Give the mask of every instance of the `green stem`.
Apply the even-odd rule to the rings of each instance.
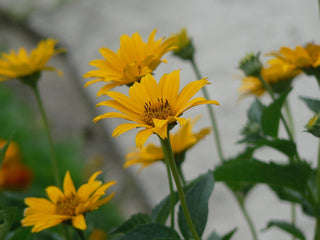
[[[169,137],[169,133],[168,132],[168,137],[165,139],[161,139],[159,136],[161,143],[161,145],[163,150],[164,156],[166,160],[169,164],[177,189],[182,209],[188,225],[189,229],[191,232],[195,240],[200,240],[193,223],[188,209],[182,185],[180,181],[179,173],[176,165]]]
[[[55,182],[57,186],[60,186],[60,181],[59,176],[58,165],[53,143],[49,127],[48,122],[44,109],[42,102],[37,86],[31,86],[35,94],[36,98],[41,114],[45,128],[47,134],[51,156],[52,165]]]
[[[320,206],[320,139],[319,142],[318,151],[317,168],[316,176],[317,190],[316,201],[318,206]],[[320,216],[317,216],[316,220],[315,237],[314,239],[316,240],[320,240]]]
[[[212,105],[207,104],[207,106],[213,129],[216,145],[218,152],[220,160],[220,162],[224,162],[225,161],[222,148],[219,131]],[[243,202],[236,194],[234,191],[233,193],[235,197],[239,203],[241,210],[248,224],[254,240],[258,240],[257,235],[252,221],[250,217],[247,212]],[[190,60],[195,73],[198,79],[201,79],[202,77],[194,59],[193,57],[191,60]],[[202,90],[204,97],[208,100],[211,98],[207,92],[205,87],[203,87]]]
[[[180,176],[180,178],[182,182],[183,186],[187,183],[186,182],[181,166],[182,165],[178,166],[177,167],[178,171]]]
[[[317,75],[317,74],[314,74],[315,77],[317,81],[318,85],[320,89],[320,76]],[[320,9],[320,0],[319,0],[319,9]],[[319,11],[320,11],[320,10]]]
[[[174,224],[175,220],[174,215],[175,217],[174,210],[174,195],[173,184],[170,170],[169,163],[167,160],[168,159],[165,159],[166,163],[166,166],[168,178],[170,193],[171,210],[171,228],[175,229],[174,228]]]
[[[241,210],[243,214],[244,215],[247,222],[253,238],[253,240],[258,240],[257,234],[253,223],[245,207],[244,200],[240,196],[236,196],[236,198],[239,204]]]
[[[207,107],[211,121],[211,122],[213,129],[214,136],[219,157],[221,162],[224,162],[224,157],[221,143],[220,136],[217,123],[212,105],[210,104],[206,104]],[[199,79],[203,78],[202,77],[194,59],[193,57],[190,61],[197,78]],[[205,98],[209,101],[210,97],[206,89],[206,87],[204,87],[201,89]]]
[[[75,228],[76,231],[78,235],[80,240],[85,240],[84,234],[82,230]]]

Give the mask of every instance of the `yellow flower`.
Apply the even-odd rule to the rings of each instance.
[[[107,48],[101,48],[100,53],[105,59],[94,60],[90,62],[90,65],[98,68],[99,69],[90,71],[82,76],[84,77],[97,78],[89,82],[84,86],[87,86],[93,83],[101,81],[107,83],[98,91],[97,95],[105,94],[107,91],[117,86],[124,85],[130,85],[137,81],[140,81],[142,77],[153,72],[161,62],[166,62],[166,60],[161,60],[163,55],[174,48],[175,38],[171,37],[163,41],[163,38],[154,41],[156,30],[153,30],[150,35],[147,43],[143,42],[142,38],[137,32],[133,34],[131,38],[127,35],[122,35],[120,39],[120,48],[116,53]]]
[[[24,214],[25,218],[21,222],[23,227],[33,226],[32,232],[38,232],[59,224],[63,222],[70,221],[75,228],[83,230],[87,228],[84,216],[85,213],[95,210],[101,205],[106,203],[113,197],[114,193],[102,199],[100,199],[105,193],[106,190],[111,186],[115,184],[115,180],[104,184],[100,181],[96,180],[96,178],[102,171],[95,172],[89,179],[88,183],[84,184],[76,191],[72,180],[69,171],[65,175],[63,186],[63,192],[55,186],[50,186],[46,188],[46,192],[50,200],[43,198],[38,198],[30,197],[25,199],[25,202],[29,207],[25,209]]]
[[[305,47],[298,46],[297,45],[295,49],[291,49],[287,47],[281,47],[279,51],[277,52],[272,52],[267,55],[274,56],[276,60],[279,60],[283,62],[288,64],[292,64],[294,66],[299,69],[311,68],[315,68],[319,66],[320,66],[320,46],[312,43],[308,43]],[[271,62],[275,59],[271,59],[269,63],[273,63]]]
[[[53,55],[66,51],[60,48],[55,50],[55,45],[58,41],[51,39],[46,39],[48,40],[43,40],[38,44],[37,48],[33,49],[29,55],[25,48],[21,47],[17,53],[12,50],[9,54],[5,53],[2,53],[0,61],[0,82],[11,79],[20,78],[26,77],[34,74],[44,70],[52,71],[56,71],[60,74],[62,72],[51,66],[46,66],[47,63]]]
[[[195,134],[192,130],[194,123],[199,119],[197,118],[193,121],[189,118],[188,118],[185,125],[180,128],[176,133],[170,134],[170,138],[173,152],[175,156],[176,156],[185,152],[191,148],[203,138],[210,133],[210,128],[204,128]],[[164,161],[164,156],[162,148],[152,143],[150,143],[141,149],[135,149],[131,152],[127,154],[126,159],[127,160],[123,167],[128,167],[137,164],[142,164],[141,168],[144,168],[156,162],[160,161]]]
[[[287,88],[291,83],[292,79],[296,76],[301,73],[301,70],[297,69],[290,64],[285,63],[281,63],[278,61],[273,61],[271,65],[267,67],[263,67],[261,70],[261,75],[264,80],[268,83],[275,92],[281,92]],[[261,96],[266,90],[257,77],[253,76],[247,76],[242,79],[242,85],[238,90],[246,95],[250,94],[258,96]]]
[[[21,158],[20,153],[20,151],[18,145],[14,142],[12,140],[8,146],[6,153],[3,160],[3,164],[6,163],[8,163],[19,162]],[[0,138],[0,150],[3,147],[7,144],[7,140],[3,139]]]
[[[202,97],[198,97],[191,99],[200,89],[209,83],[205,78],[200,80],[194,81],[185,86],[179,94],[180,77],[178,69],[169,74],[163,74],[158,85],[154,77],[149,74],[142,78],[140,83],[136,82],[129,90],[129,97],[121,93],[111,91],[106,94],[114,100],[108,100],[97,104],[114,108],[123,113],[115,112],[109,112],[96,117],[93,121],[97,121],[106,118],[122,118],[136,123],[124,123],[119,125],[113,132],[113,136],[116,137],[129,130],[140,127],[145,128],[136,134],[136,144],[138,148],[141,148],[150,135],[155,133],[163,139],[167,138],[167,131],[168,125],[178,122],[181,126],[184,125],[186,120],[180,116],[186,111],[195,106],[202,104],[220,104],[214,100],[207,100]]]

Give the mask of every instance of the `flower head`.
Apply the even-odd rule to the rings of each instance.
[[[130,85],[137,81],[140,81],[142,77],[153,72],[161,62],[166,62],[166,60],[161,60],[164,54],[173,49],[174,47],[175,38],[171,37],[165,40],[161,38],[155,41],[155,36],[156,30],[153,30],[150,35],[147,43],[145,43],[137,32],[133,34],[131,38],[127,35],[122,35],[120,39],[120,47],[117,53],[107,48],[101,48],[100,52],[105,59],[101,60],[94,60],[90,62],[90,65],[99,68],[96,70],[92,70],[85,74],[84,77],[96,78],[93,80],[88,82],[85,86],[89,85],[96,82],[105,82],[106,84],[99,91],[97,95],[105,94],[109,90],[117,86],[124,85]]]
[[[184,60],[189,60],[193,59],[193,57],[195,50],[191,40],[187,33],[186,29],[184,27],[180,32],[172,36],[176,37],[175,47],[177,47],[173,50],[175,55],[179,57]]]
[[[280,93],[287,89],[290,85],[293,78],[302,72],[291,65],[292,64],[281,63],[274,61],[270,66],[266,67],[262,67],[260,72],[261,76],[270,86],[274,91]],[[262,84],[257,76],[247,76],[242,79],[242,85],[238,90],[246,95],[250,94],[254,95],[259,96],[263,95],[266,90]]]
[[[95,172],[89,179],[88,183],[84,184],[76,191],[72,180],[69,171],[68,171],[65,176],[63,184],[63,193],[57,186],[50,186],[46,188],[46,192],[49,198],[49,200],[42,198],[29,197],[25,199],[25,203],[29,207],[25,209],[24,214],[25,218],[21,222],[24,227],[33,226],[32,232],[38,232],[64,222],[70,221],[74,227],[83,230],[87,228],[84,216],[85,213],[95,210],[101,205],[106,203],[113,197],[114,193],[113,193],[107,197],[100,199],[104,194],[106,190],[111,186],[115,184],[115,180],[104,184],[100,181],[96,180],[97,177],[102,171]]]
[[[290,64],[301,70],[307,69],[310,68],[315,68],[319,66],[320,66],[320,46],[312,43],[308,43],[305,47],[297,46],[295,47],[297,48],[293,49],[286,47],[281,47],[279,51],[277,52],[272,52],[267,55],[275,57],[275,59],[272,59],[268,62],[271,63],[274,61],[281,62],[288,64]]]
[[[48,40],[43,40],[38,44],[37,48],[33,49],[29,55],[24,47],[22,47],[16,52],[12,50],[10,53],[2,53],[0,60],[0,82],[11,79],[27,77],[31,75],[36,74],[44,70],[52,71],[56,71],[60,74],[62,73],[55,68],[51,66],[46,65],[52,56],[53,56],[66,50],[60,48],[56,49],[55,48],[57,41],[52,39],[46,39]]]
[[[175,159],[181,159],[177,155],[183,154],[191,148],[207,135],[210,133],[210,128],[204,128],[200,130],[200,131],[196,133],[192,131],[194,124],[198,119],[198,118],[192,121],[188,118],[185,125],[178,129],[177,133],[170,134],[170,139],[172,147],[173,154],[175,155]],[[150,143],[141,149],[135,149],[131,152],[127,154],[126,159],[127,160],[123,167],[128,167],[137,164],[141,164],[141,168],[144,168],[156,162],[164,161],[164,156],[162,148],[152,143]]]
[[[198,97],[191,99],[202,87],[209,83],[205,78],[190,83],[184,87],[179,94],[180,77],[178,70],[168,74],[163,74],[158,85],[153,76],[149,74],[142,78],[140,83],[136,82],[129,90],[129,97],[121,93],[111,91],[106,94],[114,100],[107,100],[97,105],[102,105],[112,107],[121,112],[109,112],[96,117],[93,121],[97,121],[106,118],[121,118],[135,123],[124,123],[119,125],[113,132],[113,136],[116,137],[125,132],[131,129],[140,127],[145,128],[136,134],[136,143],[137,147],[141,148],[150,135],[155,133],[163,139],[167,138],[167,133],[168,125],[178,122],[181,126],[184,125],[186,120],[180,116],[186,111],[195,106],[202,104],[220,104],[214,100],[207,100],[202,97]]]

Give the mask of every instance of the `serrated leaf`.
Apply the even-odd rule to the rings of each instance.
[[[299,98],[305,103],[310,110],[317,114],[318,113],[320,112],[320,100],[316,99],[308,98],[309,97],[304,97],[300,96]]]
[[[284,102],[291,89],[287,90],[289,91],[286,91],[282,94],[273,102],[268,106],[263,109],[261,121],[261,125],[263,133],[268,136],[274,137],[276,138],[278,134],[279,122],[281,114],[281,109]]]
[[[131,216],[128,220],[123,223],[118,227],[110,232],[113,234],[114,233],[126,233],[136,227],[140,225],[151,223],[151,219],[149,215],[138,213],[136,214]]]
[[[154,223],[150,223],[152,224],[147,224],[138,226],[132,230],[130,231],[125,235],[119,238],[119,240],[136,240],[134,239],[141,240],[181,240],[180,236],[179,235],[174,229],[167,227],[165,225]]]
[[[208,171],[208,173],[199,178],[199,180],[187,191],[185,195],[186,201],[191,218],[197,233],[201,237],[205,228],[207,222],[208,212],[208,201],[212,192],[214,184],[214,179],[212,173]],[[178,222],[180,230],[185,239],[191,239],[192,235],[190,231],[185,217],[182,208],[180,204],[178,214]]]
[[[284,221],[272,220],[273,221],[269,221],[266,228],[265,227],[264,231],[272,227],[276,227],[284,231],[301,240],[305,240],[305,236],[304,236],[303,232],[294,225],[290,223]]]
[[[247,142],[252,144],[257,147],[268,146],[273,148],[288,156],[290,158],[296,155],[296,144],[293,142],[288,140],[282,139],[275,139],[271,140],[265,139],[259,139],[261,140],[251,141],[247,141]]]
[[[252,160],[248,162],[240,162],[238,161],[230,162],[221,166],[218,166],[213,172],[216,181],[230,182],[241,183],[245,182],[250,183],[261,183],[278,186],[290,188],[300,192],[303,192],[307,184],[309,176],[312,172],[311,168],[307,163],[303,162],[299,163],[282,164],[272,163],[274,162],[267,163],[260,161],[256,160]]]

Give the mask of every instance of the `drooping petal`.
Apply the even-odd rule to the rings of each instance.
[[[141,149],[148,138],[153,134],[154,130],[151,128],[148,128],[144,129],[138,132],[136,136],[136,146]]]

